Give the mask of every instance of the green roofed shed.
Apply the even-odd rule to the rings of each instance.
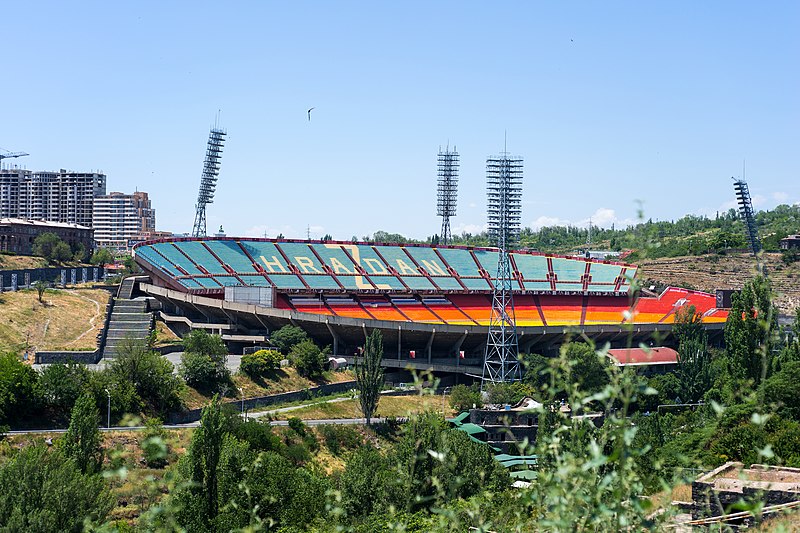
[[[469,412],[463,412],[453,418],[447,419],[448,422],[452,423],[456,426],[461,426],[465,421],[469,419]]]
[[[465,423],[455,428],[465,432],[469,435],[473,436],[479,434],[486,433],[485,429],[475,424],[471,423]]]

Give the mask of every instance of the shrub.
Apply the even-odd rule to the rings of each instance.
[[[274,332],[270,336],[270,340],[282,353],[286,354],[296,345],[309,339],[307,335],[300,327],[289,325],[287,325]]]
[[[158,419],[149,419],[146,424],[146,429],[144,433],[144,438],[140,444],[144,457],[146,465],[150,468],[163,468],[167,463],[167,457],[169,452],[169,448],[165,441],[166,434]]]
[[[306,427],[302,420],[296,417],[291,417],[288,421],[289,427],[298,435],[302,437],[306,435]]]
[[[273,350],[259,350],[252,354],[244,355],[241,360],[240,372],[253,378],[261,377],[270,371],[278,369],[283,356],[277,351]]]
[[[460,384],[453,387],[451,390],[449,401],[452,408],[457,411],[466,411],[474,407],[478,408],[482,407],[482,402],[481,393],[478,385],[474,384],[471,386]]]
[[[328,347],[321,351],[312,340],[306,340],[292,347],[290,354],[290,360],[300,375],[312,379],[316,379],[322,376],[326,366],[329,349]]]
[[[206,389],[212,389],[222,383],[230,380],[230,372],[226,365],[227,361],[227,349],[219,335],[212,335],[203,330],[194,330],[183,339],[183,343],[185,351],[182,360],[182,368],[181,373],[188,385]]]
[[[334,455],[338,455],[343,451],[356,449],[364,443],[361,433],[349,426],[343,425],[322,425],[319,429],[326,446]]]

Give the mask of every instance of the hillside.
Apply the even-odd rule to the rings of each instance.
[[[640,262],[639,276],[644,280],[650,279],[664,284],[712,292],[716,289],[740,289],[744,283],[755,275],[754,260],[750,254],[740,253],[728,253],[724,255],[713,254],[644,260]],[[800,305],[800,263],[785,265],[781,260],[781,253],[765,253],[764,258],[769,278],[773,281],[774,288],[777,294],[776,304],[782,314],[793,314]]]
[[[92,350],[96,348],[96,337],[102,327],[107,303],[110,296],[109,291],[86,289],[64,290],[47,289],[43,297],[44,303],[39,303],[37,292],[31,289],[0,294],[0,352],[11,351],[22,354],[27,343],[33,350]]]

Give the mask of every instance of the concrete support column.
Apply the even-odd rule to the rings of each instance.
[[[435,327],[433,329],[430,336],[430,337],[426,346],[426,348],[428,363],[431,363],[431,359],[432,357],[431,353],[431,349],[434,338],[436,331]]]
[[[469,333],[465,330],[464,334],[459,338],[453,346],[452,349],[455,355],[457,367],[460,363],[460,349],[462,345],[468,334]]]
[[[337,332],[333,328],[327,320],[326,320],[325,324],[331,335],[333,339],[333,356],[337,356],[339,352],[338,351],[339,346],[340,342],[340,338]]]
[[[398,361],[401,360],[401,355],[402,351],[401,340],[402,327],[398,325],[398,334],[397,353],[397,357]]]

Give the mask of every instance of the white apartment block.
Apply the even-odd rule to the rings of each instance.
[[[152,207],[147,193],[138,191],[130,195],[116,192],[96,197],[94,201],[92,226],[94,230],[95,246],[100,247],[106,247],[122,252],[129,250],[132,241],[141,240],[143,235],[155,232],[155,211]]]
[[[106,175],[101,173],[93,173],[73,172],[62,169],[57,172],[42,171],[38,172],[21,169],[0,169],[0,218],[16,218],[30,220],[57,222],[91,227],[94,197],[106,194]]]

